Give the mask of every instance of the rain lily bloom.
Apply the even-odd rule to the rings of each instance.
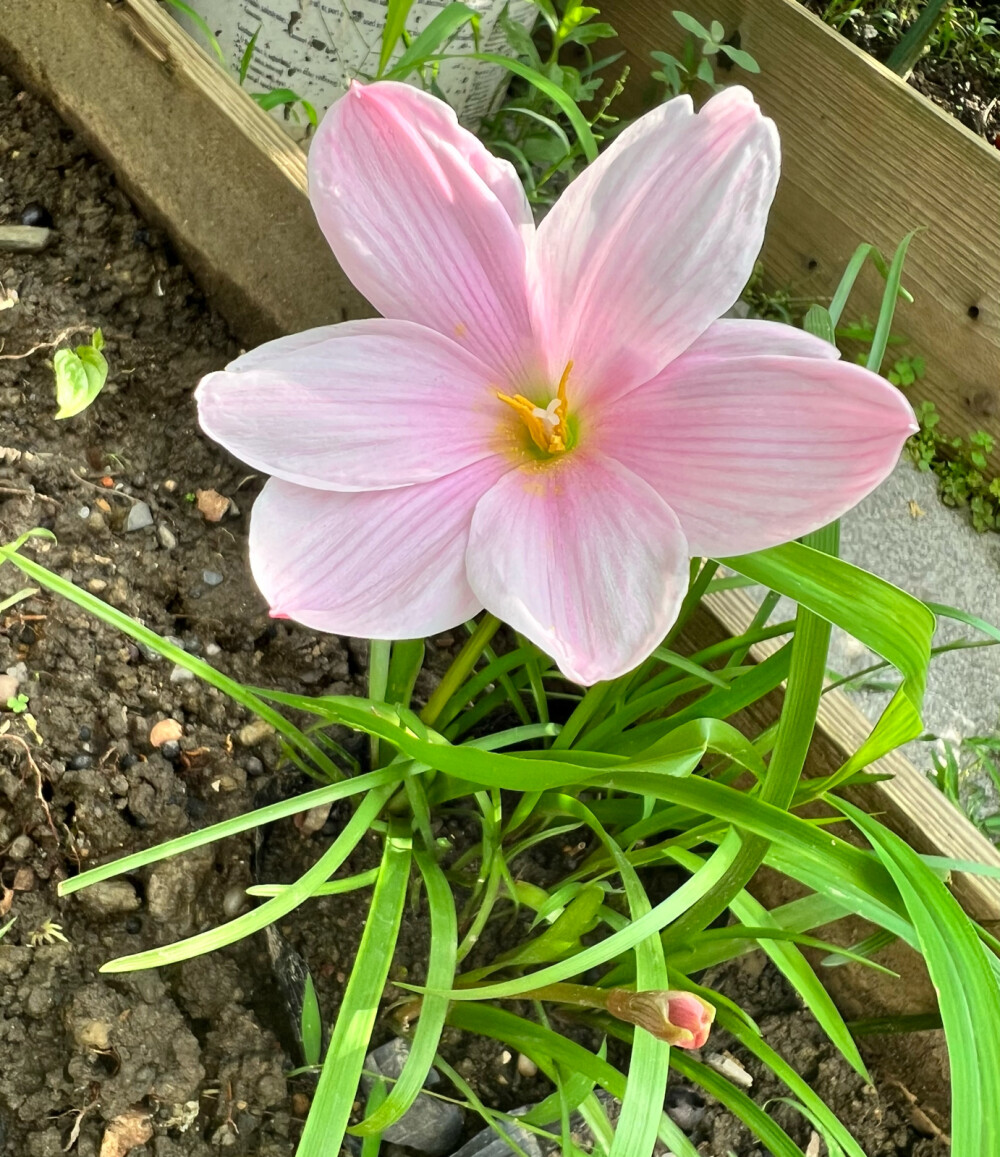
[[[690,558],[753,552],[802,535],[842,515],[886,478],[916,423],[906,400],[881,377],[838,359],[834,347],[793,327],[753,320],[718,320],[737,300],[759,252],[779,170],[778,135],[744,88],[726,88],[696,113],[688,96],[665,103],[627,128],[569,187],[537,228],[515,170],[460,127],[448,106],[407,85],[383,82],[353,87],[327,114],[309,152],[310,198],[341,268],[383,317],[339,324],[268,343],[201,381],[198,396],[202,428],[241,459],[271,476],[254,508],[250,531],[251,569],[274,613],[329,632],[384,639],[432,635],[488,609],[549,653],[567,676],[583,684],[619,676],[649,656],[672,624],[687,586]]]
[[[689,1049],[700,1049],[707,1041],[716,1013],[713,1006],[693,993],[672,990],[646,991],[631,991],[623,989],[610,989],[607,995],[606,1009],[616,1018],[643,1028],[657,1038],[677,1047]]]

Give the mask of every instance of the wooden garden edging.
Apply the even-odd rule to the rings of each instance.
[[[871,240],[889,250],[912,223],[931,225],[914,243],[906,280],[918,301],[905,312],[905,329],[917,336],[930,368],[925,392],[960,430],[1000,403],[1000,229],[994,205],[1000,185],[1000,156],[789,0],[715,0],[684,5],[702,19],[722,19],[762,64],[763,76],[751,78],[763,106],[779,123],[785,151],[784,175],[765,253],[773,277],[809,293],[833,285],[858,241]],[[306,201],[304,156],[273,121],[184,34],[153,0],[0,0],[0,64],[42,93],[114,168],[125,189],[150,216],[168,230],[178,250],[238,335],[249,344],[272,336],[371,312],[335,265]],[[874,788],[876,804],[919,850],[1000,867],[998,851],[905,759],[896,752],[875,767],[894,776]],[[668,9],[655,0],[605,0],[605,8],[641,68],[648,50],[677,41]],[[844,694],[825,695],[819,718],[827,753],[813,770],[824,772],[857,747],[871,726]],[[954,878],[955,889],[974,917],[1000,921],[1000,881],[967,875]],[[743,591],[713,595],[710,608],[728,631],[741,633],[753,612]],[[901,220],[897,190],[914,206],[912,222]],[[981,310],[975,323],[967,314],[972,303]]]

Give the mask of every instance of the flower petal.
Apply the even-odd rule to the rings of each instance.
[[[476,464],[434,482],[402,489],[351,494],[308,489],[274,479],[267,482],[253,509],[250,527],[250,559],[254,578],[275,615],[294,619],[317,630],[368,638],[414,638],[434,634],[471,618],[483,606],[465,579],[465,554],[474,503],[508,466],[496,459]]]
[[[473,356],[432,330],[407,322],[373,319],[319,329],[264,345],[202,380],[197,391],[200,422],[205,432],[251,466],[291,482],[318,489],[355,491],[395,487],[432,480],[491,455],[498,425],[506,416],[489,386],[490,371]]]
[[[748,279],[762,243],[766,219],[778,177],[780,148],[773,122],[762,117],[748,90],[733,86],[714,96],[696,116],[688,96],[673,99],[642,117],[568,187],[539,228],[534,249],[534,302],[540,331],[550,354],[549,374],[556,380],[569,359],[574,361],[577,391],[611,398],[653,377],[735,302]]]
[[[470,584],[484,605],[551,655],[566,676],[585,685],[626,673],[653,652],[675,618],[688,581],[688,553],[676,517],[646,483],[616,463],[599,455],[575,452],[509,472],[479,500],[472,521],[467,565]]]
[[[385,316],[413,321],[437,330],[482,357],[509,385],[527,380],[536,369],[526,282],[526,243],[533,233],[531,212],[511,164],[493,157],[473,135],[458,125],[454,112],[444,103],[409,86],[391,81],[366,86],[355,83],[324,118],[309,151],[309,189],[314,211],[339,263],[360,292]]]
[[[819,356],[741,356],[738,350],[752,347],[745,341],[733,341],[728,329],[747,322],[733,322],[714,348],[708,334],[652,381],[628,394],[604,414],[598,437],[600,447],[649,482],[677,515],[693,555],[710,556],[745,554],[796,538],[841,516],[875,488],[894,468],[906,438],[918,428],[912,410],[901,393],[880,377],[855,364],[826,360]],[[785,333],[783,349],[796,346]]]

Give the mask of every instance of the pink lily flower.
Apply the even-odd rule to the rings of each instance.
[[[448,106],[410,86],[381,82],[353,88],[325,117],[309,154],[310,196],[320,224],[344,272],[384,317],[324,327],[266,344],[202,380],[197,393],[203,429],[245,462],[272,475],[254,506],[250,530],[250,565],[273,612],[324,631],[374,638],[423,637],[453,627],[486,607],[550,654],[567,676],[583,684],[616,677],[646,659],[673,623],[687,587],[690,557],[742,554],[791,540],[842,515],[887,477],[916,422],[902,394],[872,372],[838,361],[835,348],[795,328],[756,320],[717,320],[737,301],[760,249],[779,170],[778,135],[744,88],[726,88],[696,113],[688,97],[671,100],[635,122],[571,184],[537,229],[516,172],[460,126]]]

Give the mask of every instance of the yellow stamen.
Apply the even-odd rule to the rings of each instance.
[[[511,396],[498,392],[497,398],[511,407],[523,421],[535,445],[544,452],[552,454],[565,451],[568,431],[566,426],[568,409],[566,387],[574,363],[569,360],[559,382],[556,398],[551,400],[546,408],[536,405],[521,394]]]

